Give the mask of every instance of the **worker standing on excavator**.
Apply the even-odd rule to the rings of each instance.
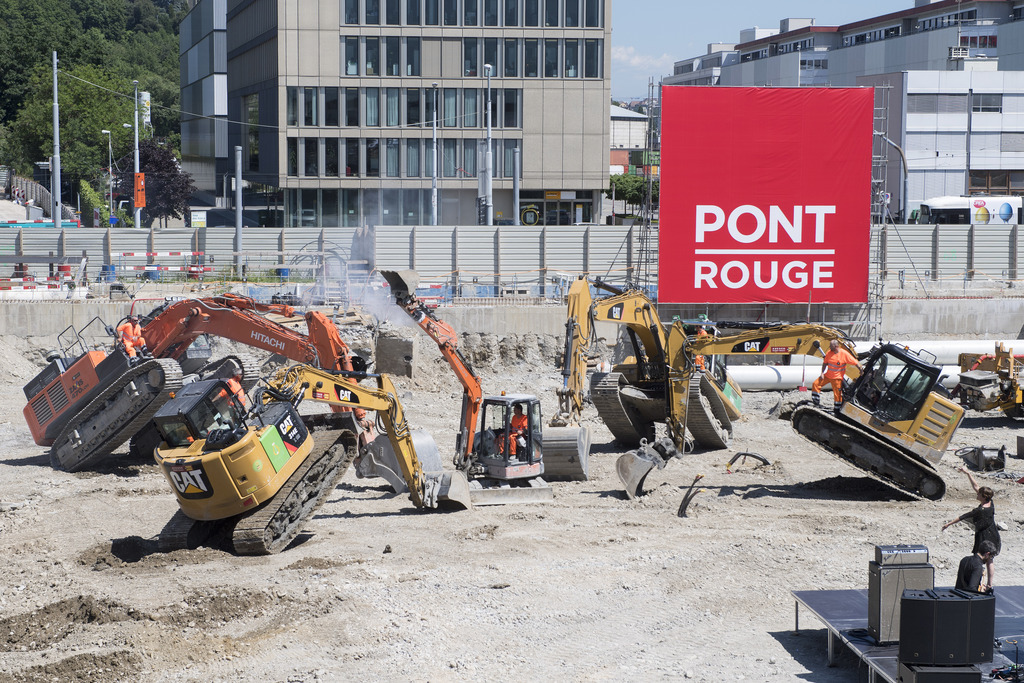
[[[843,384],[847,365],[854,365],[861,367],[859,361],[846,349],[840,347],[838,341],[833,338],[830,343],[828,352],[824,355],[821,375],[816,379],[812,385],[811,395],[814,406],[820,407],[820,390],[826,383],[832,386],[834,398],[834,410],[836,414],[840,413],[843,402]]]
[[[145,340],[142,334],[142,330],[137,316],[131,315],[125,321],[116,328],[117,335],[123,345],[130,359],[136,359],[138,349],[143,355],[148,355],[148,348]]]
[[[709,337],[709,333],[707,332],[705,324],[701,324],[698,328],[696,336],[699,341]],[[697,354],[694,359],[695,365],[702,371],[706,370],[705,365],[705,357],[701,354]],[[697,319],[703,323],[705,323],[709,320],[705,314],[700,314]]]

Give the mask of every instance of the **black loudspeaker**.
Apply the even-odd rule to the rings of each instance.
[[[903,683],[982,683],[982,672],[976,666],[928,666],[900,663],[898,669],[898,682]]]
[[[905,590],[901,599],[899,659],[900,663],[940,666],[965,665],[992,661],[993,653],[995,596],[975,594],[951,589],[929,590]]]

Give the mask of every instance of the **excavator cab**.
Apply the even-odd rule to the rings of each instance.
[[[876,419],[885,423],[899,422],[916,419],[931,392],[937,385],[941,368],[933,364],[923,362],[919,357],[896,345],[886,344],[876,349],[865,364],[864,372],[857,380],[853,388],[854,401],[866,410],[873,413]],[[889,365],[899,370],[893,378],[887,377]]]
[[[541,476],[544,471],[541,448],[543,434],[540,402],[536,397],[525,395],[505,395],[484,398],[481,411],[480,426],[474,446],[473,474],[504,480],[523,479]]]
[[[161,408],[154,417],[154,422],[165,443],[171,448],[186,448],[195,441],[206,440],[205,450],[216,450],[239,440],[245,433],[245,409],[224,380],[216,379],[189,383],[172,399]]]

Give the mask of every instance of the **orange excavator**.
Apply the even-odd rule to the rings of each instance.
[[[480,378],[460,351],[458,335],[449,324],[439,319],[415,294],[419,278],[414,271],[380,271],[391,289],[396,302],[436,344],[463,387],[463,403],[454,459],[455,467],[468,474],[472,502],[478,505],[544,501],[552,498],[551,490],[542,477],[549,461],[557,462],[558,473],[574,471],[578,474],[570,478],[585,479],[590,440],[583,437],[579,428],[543,428],[540,403],[536,396],[525,394],[505,394],[484,397]],[[517,407],[526,418],[524,428],[516,428]]]
[[[50,446],[51,466],[73,472],[89,467],[144,429],[158,409],[182,387],[186,380],[180,364],[193,342],[204,335],[218,336],[317,367],[348,372],[366,370],[364,361],[351,353],[334,324],[324,315],[315,311],[305,313],[306,335],[268,319],[264,314],[272,312],[292,316],[295,309],[281,304],[260,304],[234,294],[212,297],[170,301],[143,318],[142,333],[150,354],[134,363],[116,342],[112,353],[97,349],[89,350],[81,333],[70,328],[60,335],[61,351],[51,356],[50,364],[24,387],[28,403],[23,412],[37,445]],[[254,383],[258,372],[252,360],[235,356],[234,363],[220,363],[201,376],[227,377],[242,374],[244,384]],[[333,405],[335,412],[351,410]],[[108,333],[114,335],[113,327],[105,326]],[[363,419],[360,410],[353,417]]]

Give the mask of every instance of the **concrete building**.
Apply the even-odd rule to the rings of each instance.
[[[611,0],[284,0],[199,0],[189,17],[209,3],[222,3],[225,11],[228,150],[242,146],[244,183],[266,187],[283,209],[279,214],[267,213],[285,226],[406,224],[425,225],[432,223],[436,153],[437,219],[439,224],[477,224],[490,107],[494,223],[515,223],[517,206],[533,208],[521,214],[544,225],[592,221],[601,215],[601,192],[608,184]],[[219,144],[206,144],[209,132],[192,123],[182,131],[189,162],[209,176],[221,173]],[[195,28],[182,41],[183,64],[200,45]],[[191,71],[182,87],[192,87],[204,77]],[[520,162],[518,183],[515,175],[517,152]]]
[[[1024,194],[1024,20],[1024,3],[1020,0],[916,0],[913,7],[839,26],[819,26],[814,19],[782,19],[778,30],[750,29],[742,33],[737,44],[713,43],[705,55],[676,62],[673,74],[662,79],[665,85],[767,86],[790,87],[827,86],[874,86],[876,90],[875,140],[873,179],[873,213],[877,219],[885,215],[885,196],[890,196],[888,211],[894,215],[909,215],[926,199],[943,195],[990,194]],[[906,174],[899,151],[906,155]]]

